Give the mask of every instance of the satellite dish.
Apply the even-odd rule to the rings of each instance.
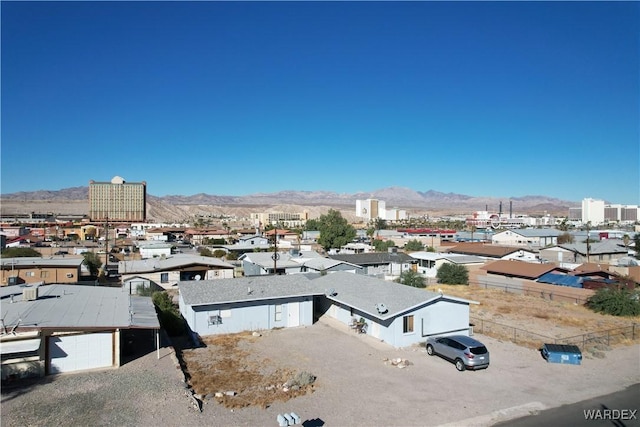
[[[195,276],[195,280],[197,281],[201,280],[201,276],[199,274]]]

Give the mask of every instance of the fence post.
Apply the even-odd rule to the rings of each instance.
[[[607,330],[607,346],[611,345],[610,344],[610,330]]]

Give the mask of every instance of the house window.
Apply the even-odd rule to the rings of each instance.
[[[168,283],[169,279],[169,274],[167,273],[161,273],[161,283]]]
[[[403,319],[403,333],[413,333],[414,331],[414,318],[413,314],[408,316],[404,316]]]
[[[49,271],[41,271],[40,273],[40,277],[43,278],[48,278],[49,276]]]
[[[278,322],[282,320],[282,306],[280,303],[279,305],[275,305],[275,315],[274,320]]]
[[[35,277],[35,272],[31,271],[27,271],[25,275],[27,276],[25,277]]]

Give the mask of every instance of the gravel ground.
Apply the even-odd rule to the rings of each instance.
[[[204,402],[201,413],[194,409],[185,389],[184,377],[170,348],[161,348],[159,360],[155,351],[117,369],[55,376],[2,389],[2,426],[78,426],[95,425],[132,426],[277,426],[276,415],[293,412],[299,415],[304,426],[407,426],[468,425],[487,426],[539,410],[579,401],[620,390],[640,382],[640,345],[610,349],[602,359],[585,358],[581,366],[550,364],[542,359],[539,352],[476,334],[491,351],[492,364],[488,370],[457,372],[453,365],[437,357],[429,357],[421,346],[397,350],[368,336],[358,335],[330,319],[323,319],[310,327],[268,331],[255,341],[253,351],[275,365],[310,372],[317,376],[314,393],[284,402],[278,402],[265,409],[255,407],[230,410],[210,400]],[[402,370],[388,362],[397,357],[411,363]]]

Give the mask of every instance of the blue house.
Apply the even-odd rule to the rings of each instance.
[[[361,319],[366,323],[366,333],[397,348],[424,342],[430,335],[469,334],[469,301],[363,275],[345,272],[336,272],[331,274],[303,274],[259,276],[208,281],[179,282],[180,295],[179,300],[180,311],[194,334],[202,336],[247,331],[256,331],[284,327],[308,326],[321,316],[329,316],[348,326]]]

